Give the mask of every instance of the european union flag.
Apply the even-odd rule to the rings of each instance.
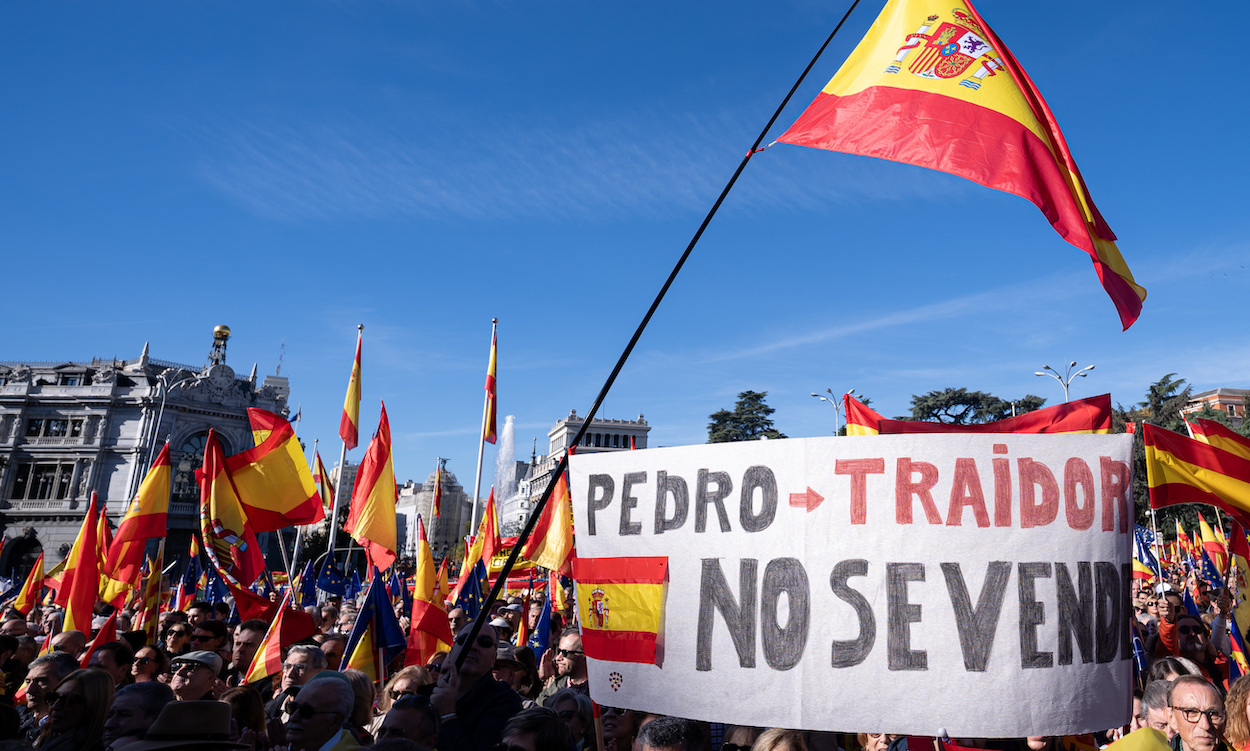
[[[1135,525],[1134,552],[1134,557],[1150,568],[1157,575],[1161,575],[1161,567],[1152,550],[1155,537],[1152,531],[1139,525]]]
[[[353,570],[353,575],[351,580],[346,587],[344,598],[347,600],[355,600],[359,595],[363,589],[363,585],[359,577],[359,573]],[[375,568],[374,575],[378,575]]]
[[[298,581],[296,586],[292,588],[292,596],[298,607],[305,607],[316,603],[316,575],[311,559],[306,565],[302,573],[297,577]]]
[[[346,594],[348,582],[342,571],[337,568],[328,556],[323,563],[320,572],[317,577],[316,584],[317,588],[327,593],[342,596]]]
[[[386,666],[405,652],[408,637],[401,628],[389,600],[389,593],[379,574],[375,571],[354,626],[349,636],[340,670],[350,668],[364,671],[376,683],[384,682],[386,678]]]
[[[545,601],[539,618],[532,633],[526,643],[534,652],[536,662],[541,663],[544,654],[549,647],[550,635],[551,609],[552,603],[549,596]],[[523,617],[528,617],[528,614],[523,614]]]
[[[1214,589],[1222,589],[1224,586],[1223,578],[1217,567],[1213,563],[1205,548],[1202,552],[1201,568],[1198,574]]]
[[[205,599],[214,604],[225,602],[228,594],[227,588],[219,575],[214,570],[213,575],[209,577],[207,589],[205,595]]]
[[[479,559],[469,573],[469,577],[462,587],[458,598],[454,606],[462,609],[470,621],[476,619],[484,604],[485,593],[489,588],[489,580],[485,562]]]

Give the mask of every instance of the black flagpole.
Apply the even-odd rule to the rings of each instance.
[[[657,294],[587,413],[572,443],[574,447],[579,445],[601,405],[657,309],[706,229],[752,156],[760,151],[760,145],[796,91],[858,4],[859,0],[854,0],[842,18],[811,60],[746,153],[700,225]],[[565,451],[552,474],[552,478],[529,517],[472,626],[466,643],[474,643],[489,612],[488,606],[496,600],[506,583],[507,578],[550,498],[560,476],[566,471],[569,453]],[[462,649],[455,660],[457,671],[461,668],[468,652]]]

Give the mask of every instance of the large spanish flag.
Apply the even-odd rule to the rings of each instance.
[[[1095,206],[1054,117],[1032,80],[968,0],[890,0],[859,45],[796,123],[777,141],[886,159],[950,173],[1033,201],[1064,240],[1087,252],[1126,329],[1137,319],[1147,292],[1137,284],[1115,244],[1116,237]]]
[[[358,445],[359,431],[359,415],[361,395],[361,354],[362,326],[358,330],[358,338],[354,361],[344,403],[343,412],[340,423],[339,434],[348,449],[353,449]]]
[[[247,411],[255,442],[254,448],[226,458],[226,464],[254,532],[275,531],[292,525],[316,523],[325,518],[319,493],[299,442],[290,423],[275,413],[250,407]]]
[[[97,496],[93,491],[90,504],[77,537],[67,557],[61,585],[54,602],[65,609],[62,631],[78,630],[86,634],[92,633],[92,620],[94,608],[99,591],[99,580],[100,562],[98,546],[99,522],[99,506]]]
[[[103,569],[111,579],[129,582],[138,582],[147,540],[155,538],[164,538],[168,532],[167,520],[171,480],[170,448],[166,442],[129,505],[108,550]]]
[[[566,473],[562,473],[557,480],[557,484],[522,553],[523,557],[538,565],[554,571],[565,573],[566,564],[573,552],[573,536],[571,499]]]
[[[1213,420],[1205,419],[1198,419],[1193,423],[1188,424],[1194,439],[1250,460],[1250,439],[1240,435],[1229,428]]]
[[[214,431],[210,429],[205,447],[202,470],[197,475],[201,483],[201,531],[209,559],[218,572],[233,590],[250,586],[265,569],[263,558],[247,513],[234,486],[224,453]]]
[[[344,528],[365,549],[368,561],[380,571],[388,568],[395,561],[397,548],[396,513],[397,491],[392,461],[391,435],[384,403],[382,403],[379,427],[367,450],[357,473],[351,499],[350,512]]]
[[[663,625],[664,586],[667,577],[668,561],[667,557],[622,557],[618,558],[576,558],[573,562],[573,577],[577,585],[577,601],[583,646],[587,657],[609,661],[657,664],[657,640]]]
[[[1146,464],[1151,508],[1156,508],[1183,503],[1206,503],[1225,510],[1244,526],[1250,523],[1250,460],[1145,422],[1144,429]]]

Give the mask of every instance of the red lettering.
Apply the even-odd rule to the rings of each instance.
[[[1059,487],[1051,470],[1044,464],[1028,458],[1018,459],[1018,468],[1020,479],[1020,506],[1021,528],[1028,528],[1047,525],[1053,522],[1057,517],[1059,505]],[[1042,486],[1041,501],[1037,501],[1036,486]]]
[[[978,471],[974,459],[968,458],[958,458],[956,461],[954,478],[952,486],[947,521],[947,526],[961,526],[963,509],[968,506],[972,508],[978,527],[988,527],[990,523]]]
[[[995,502],[995,512],[994,523],[996,527],[1010,527],[1012,523],[1012,508],[1011,479],[1010,460],[1005,458],[992,458],[994,480]],[[995,444],[996,454],[999,445]]]
[[[909,458],[904,457],[897,460],[896,469],[896,523],[901,524],[911,524],[913,520],[913,496],[919,499],[929,524],[942,524],[942,520],[933,500],[931,491],[940,476],[937,467],[930,462],[913,461]],[[913,481],[913,475],[916,471],[920,473],[920,480]]]
[[[850,520],[852,524],[864,524],[866,520],[866,475],[871,474],[884,474],[884,458],[866,458],[865,459],[837,460],[835,464],[835,474],[842,475],[849,475],[851,479],[851,491]]]
[[[1119,533],[1128,533],[1128,483],[1129,469],[1126,464],[1104,456],[1100,462],[1103,510],[1102,519],[1102,531],[1112,531],[1115,527],[1115,518],[1118,506],[1120,518]]]
[[[1087,530],[1092,526],[1095,512],[1096,497],[1091,469],[1085,461],[1074,456],[1066,462],[1064,470],[1064,487],[1065,515],[1070,527],[1075,530]],[[1085,502],[1083,506],[1080,502],[1081,495]]]

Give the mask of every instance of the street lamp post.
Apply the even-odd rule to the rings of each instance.
[[[1042,371],[1035,371],[1034,376],[1048,376],[1059,382],[1063,389],[1065,403],[1069,401],[1069,386],[1076,377],[1087,377],[1089,371],[1094,369],[1095,365],[1089,365],[1074,372],[1073,371],[1077,364],[1076,361],[1071,361],[1066,367],[1062,375],[1055,369],[1048,365],[1044,366]]]
[[[845,420],[843,419],[840,401],[835,395],[829,387],[825,390],[829,397],[823,396],[815,392],[811,392],[811,396],[821,401],[829,403],[835,410],[836,417],[834,435],[839,434],[839,421],[845,426]],[[855,388],[846,391],[846,395],[854,394]]]
[[[199,382],[205,378],[205,374],[193,374],[182,378],[170,384],[168,380],[167,372],[163,372],[156,377],[162,386],[160,407],[158,411],[158,415],[150,430],[144,466],[141,470],[146,471],[150,466],[156,438],[162,421],[168,395],[171,390],[190,382]]]

